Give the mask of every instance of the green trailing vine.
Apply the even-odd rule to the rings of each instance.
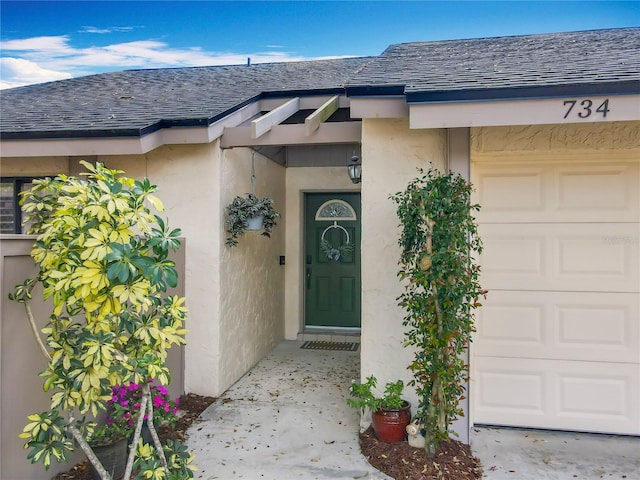
[[[403,324],[407,328],[405,346],[415,349],[414,359],[409,367],[414,377],[410,385],[415,387],[419,397],[417,416],[426,428],[426,455],[433,458],[440,442],[449,439],[449,424],[464,413],[458,404],[464,397],[464,383],[468,378],[468,368],[461,356],[468,347],[474,327],[473,311],[480,306],[479,298],[487,293],[479,285],[479,267],[474,261],[474,255],[482,250],[473,213],[479,210],[479,205],[470,204],[472,186],[459,175],[451,173],[444,175],[432,167],[426,173],[419,169],[419,176],[408,184],[406,190],[391,197],[396,204],[402,230],[399,240],[401,251],[399,278],[404,282],[405,290],[397,299],[406,312]]]

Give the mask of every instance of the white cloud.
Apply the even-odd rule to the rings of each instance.
[[[23,51],[42,52],[48,54],[52,51],[64,51],[70,48],[68,45],[68,36],[41,36],[24,39],[8,40],[0,41],[0,50],[5,51]]]
[[[34,63],[24,59],[8,57],[2,57],[0,60],[0,89],[11,88],[24,85],[71,78],[72,74],[65,72],[60,72],[44,69]]]
[[[254,52],[244,53],[222,52],[209,52],[198,47],[182,48],[172,48],[166,43],[156,40],[142,40],[130,42],[80,48],[73,47],[68,36],[51,36],[1,41],[0,49],[4,55],[11,55],[3,58],[2,80],[4,87],[22,85],[109,71],[134,68],[154,68],[245,64],[250,56],[251,63],[280,62],[304,60],[310,59],[285,52]],[[5,76],[4,59],[8,59],[7,76]]]
[[[117,27],[112,27],[102,28],[91,26],[83,26],[82,30],[80,30],[80,33],[84,33],[103,34],[117,32],[125,32],[130,31],[135,28],[131,26]]]

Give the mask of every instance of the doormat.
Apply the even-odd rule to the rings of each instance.
[[[357,351],[360,344],[355,342],[338,342],[316,341],[305,341],[300,348],[303,349],[333,350],[342,351]]]

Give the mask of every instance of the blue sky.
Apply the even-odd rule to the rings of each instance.
[[[252,1],[7,1],[0,2],[0,87],[5,88],[102,72],[136,68],[152,68],[246,63],[249,56],[252,62],[286,61],[332,57],[378,55],[389,45],[394,43],[640,26],[640,1],[416,1],[391,2],[377,1],[308,1],[304,2]]]

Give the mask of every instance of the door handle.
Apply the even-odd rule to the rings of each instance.
[[[306,271],[306,285],[307,289],[311,289],[311,268],[307,268]]]

